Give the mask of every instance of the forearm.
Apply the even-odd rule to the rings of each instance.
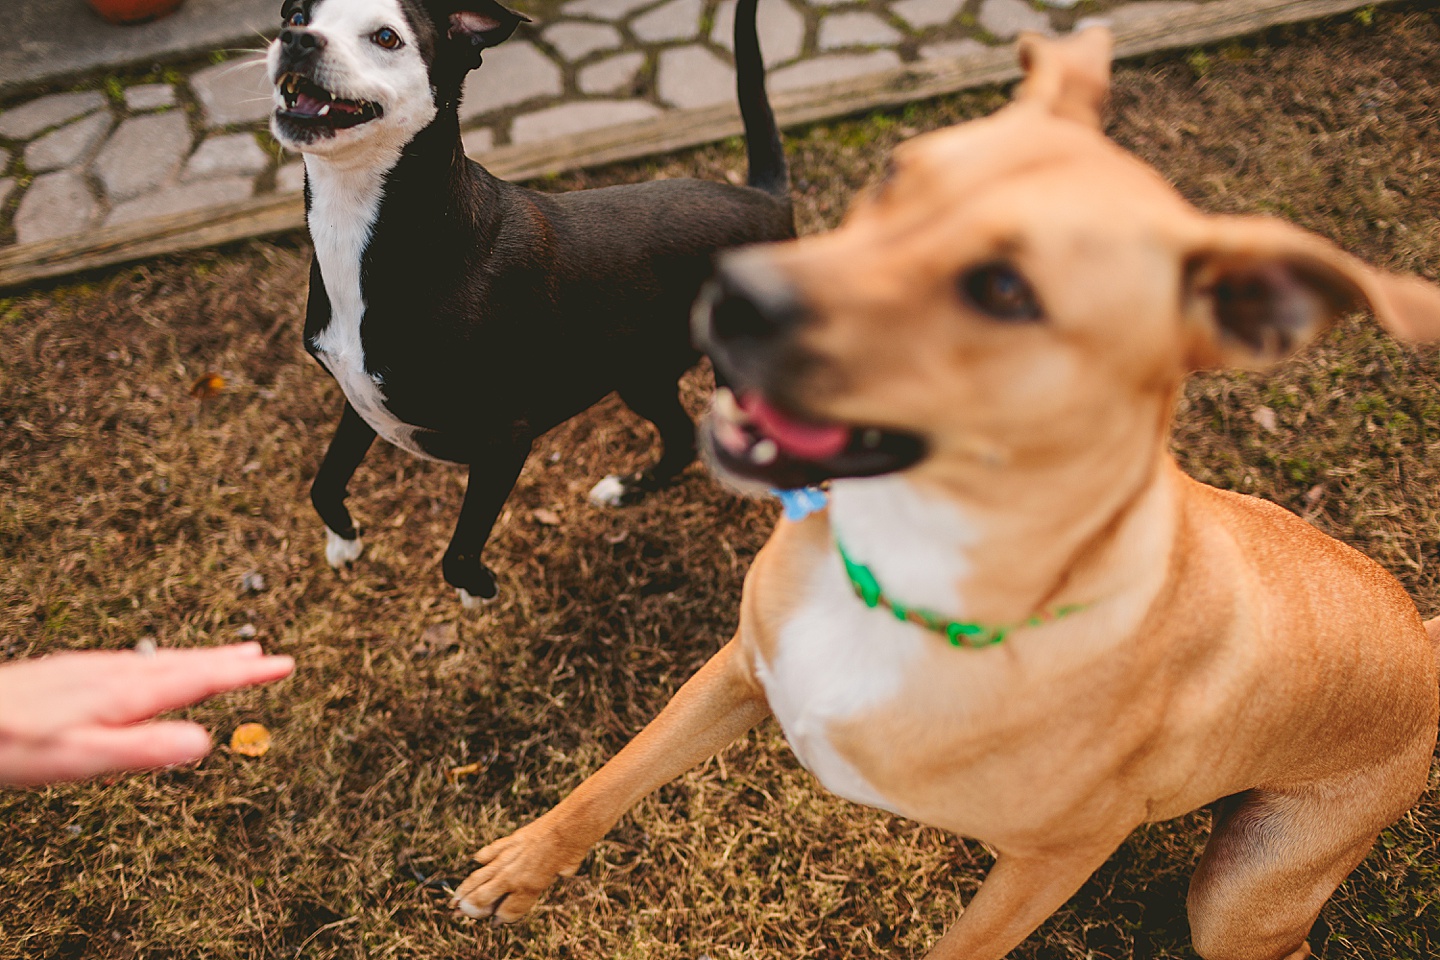
[[[556,807],[532,823],[480,850],[475,857],[481,865],[457,890],[456,907],[472,917],[492,916],[509,922],[524,914],[558,875],[571,876],[580,865],[587,851],[641,798],[731,743],[769,712],[764,697],[746,669],[738,642],[733,639],[677,692],[658,717],[628,745]]]
[[[569,820],[575,830],[598,840],[639,800],[721,750],[752,728],[769,713],[768,705],[743,666],[738,640],[732,640],[683,685],[659,715],[613,758],[547,815]]]

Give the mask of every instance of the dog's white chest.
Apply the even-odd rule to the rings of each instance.
[[[864,606],[855,595],[838,552],[830,551],[814,568],[803,597],[779,631],[772,659],[756,664],[771,707],[798,758],[832,791],[851,800],[901,813],[901,798],[885,798],[833,744],[829,732],[834,723],[850,720],[897,700],[921,663],[931,638],[920,628]],[[917,492],[904,479],[888,479],[836,482],[830,493],[830,523],[851,553],[872,566],[876,575],[915,602],[946,610],[958,609],[957,584],[969,569],[964,550],[975,540],[975,530],[945,504]]]
[[[830,727],[894,700],[901,692],[908,671],[923,651],[923,639],[913,627],[866,610],[854,595],[837,554],[829,556],[813,573],[805,598],[779,632],[771,661],[757,658],[756,671],[771,708],[797,758],[831,791],[852,801],[900,813],[894,801],[883,797],[857,768],[836,749],[829,736]]]
[[[421,457],[428,456],[415,440],[416,428],[395,416],[387,407],[380,377],[367,372],[360,327],[366,309],[361,281],[361,262],[378,212],[382,182],[369,171],[339,172],[307,159],[312,195],[309,223],[316,255],[331,308],[330,321],[312,341],[318,357],[339,383],[348,401],[377,434],[396,446]]]
[[[330,338],[323,335],[315,341],[320,360],[337,380],[349,402],[378,435],[398,447],[418,456],[429,457],[414,439],[417,429],[394,416],[386,406],[380,378],[366,372],[363,351],[335,347],[332,341],[351,339],[343,335]],[[358,341],[358,319],[352,324],[357,330],[354,340]],[[327,328],[327,333],[337,325],[333,319],[331,328]]]

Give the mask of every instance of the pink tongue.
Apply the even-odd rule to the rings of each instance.
[[[306,94],[302,93],[298,95],[293,112],[306,115],[318,115],[324,104]]]
[[[740,398],[739,405],[761,432],[776,442],[784,452],[795,457],[812,460],[826,458],[839,454],[848,445],[849,431],[845,426],[809,424],[797,421],[777,410],[757,394],[748,394]]]

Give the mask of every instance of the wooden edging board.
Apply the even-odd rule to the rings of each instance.
[[[304,226],[303,204],[298,194],[274,195],[92,231],[83,235],[0,248],[0,289],[151,257],[296,230]],[[490,171],[505,179],[520,180],[671,152],[743,133],[736,106],[728,105],[669,112],[653,119],[605,128],[538,144],[498,147],[479,157]],[[926,61],[815,87],[776,93],[771,100],[778,120],[785,128],[1018,79],[1020,72],[1012,45],[988,50],[962,59]],[[1210,44],[1280,25],[1326,17],[1394,0],[1215,0],[1193,10],[1167,14],[1120,29],[1115,36],[1116,59]]]

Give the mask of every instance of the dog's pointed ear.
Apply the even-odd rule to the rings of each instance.
[[[1097,24],[1058,40],[1031,32],[1022,33],[1018,45],[1018,55],[1025,77],[1015,92],[1015,101],[1037,103],[1059,116],[1099,128],[1103,109],[1109,90],[1112,53],[1111,31]]]
[[[1209,217],[1210,234],[1195,244],[1184,265],[1183,314],[1193,334],[1189,362],[1194,369],[1222,366],[1263,367],[1290,355],[1318,336],[1336,319],[1356,309],[1367,309],[1394,335],[1413,340],[1440,338],[1440,288],[1417,278],[1393,275],[1371,268],[1323,239],[1284,222],[1264,217]]]
[[[448,39],[468,45],[475,53],[478,66],[480,51],[500,44],[511,36],[520,23],[529,22],[529,18],[507,8],[494,0],[461,0],[458,9],[449,13],[446,27]]]

